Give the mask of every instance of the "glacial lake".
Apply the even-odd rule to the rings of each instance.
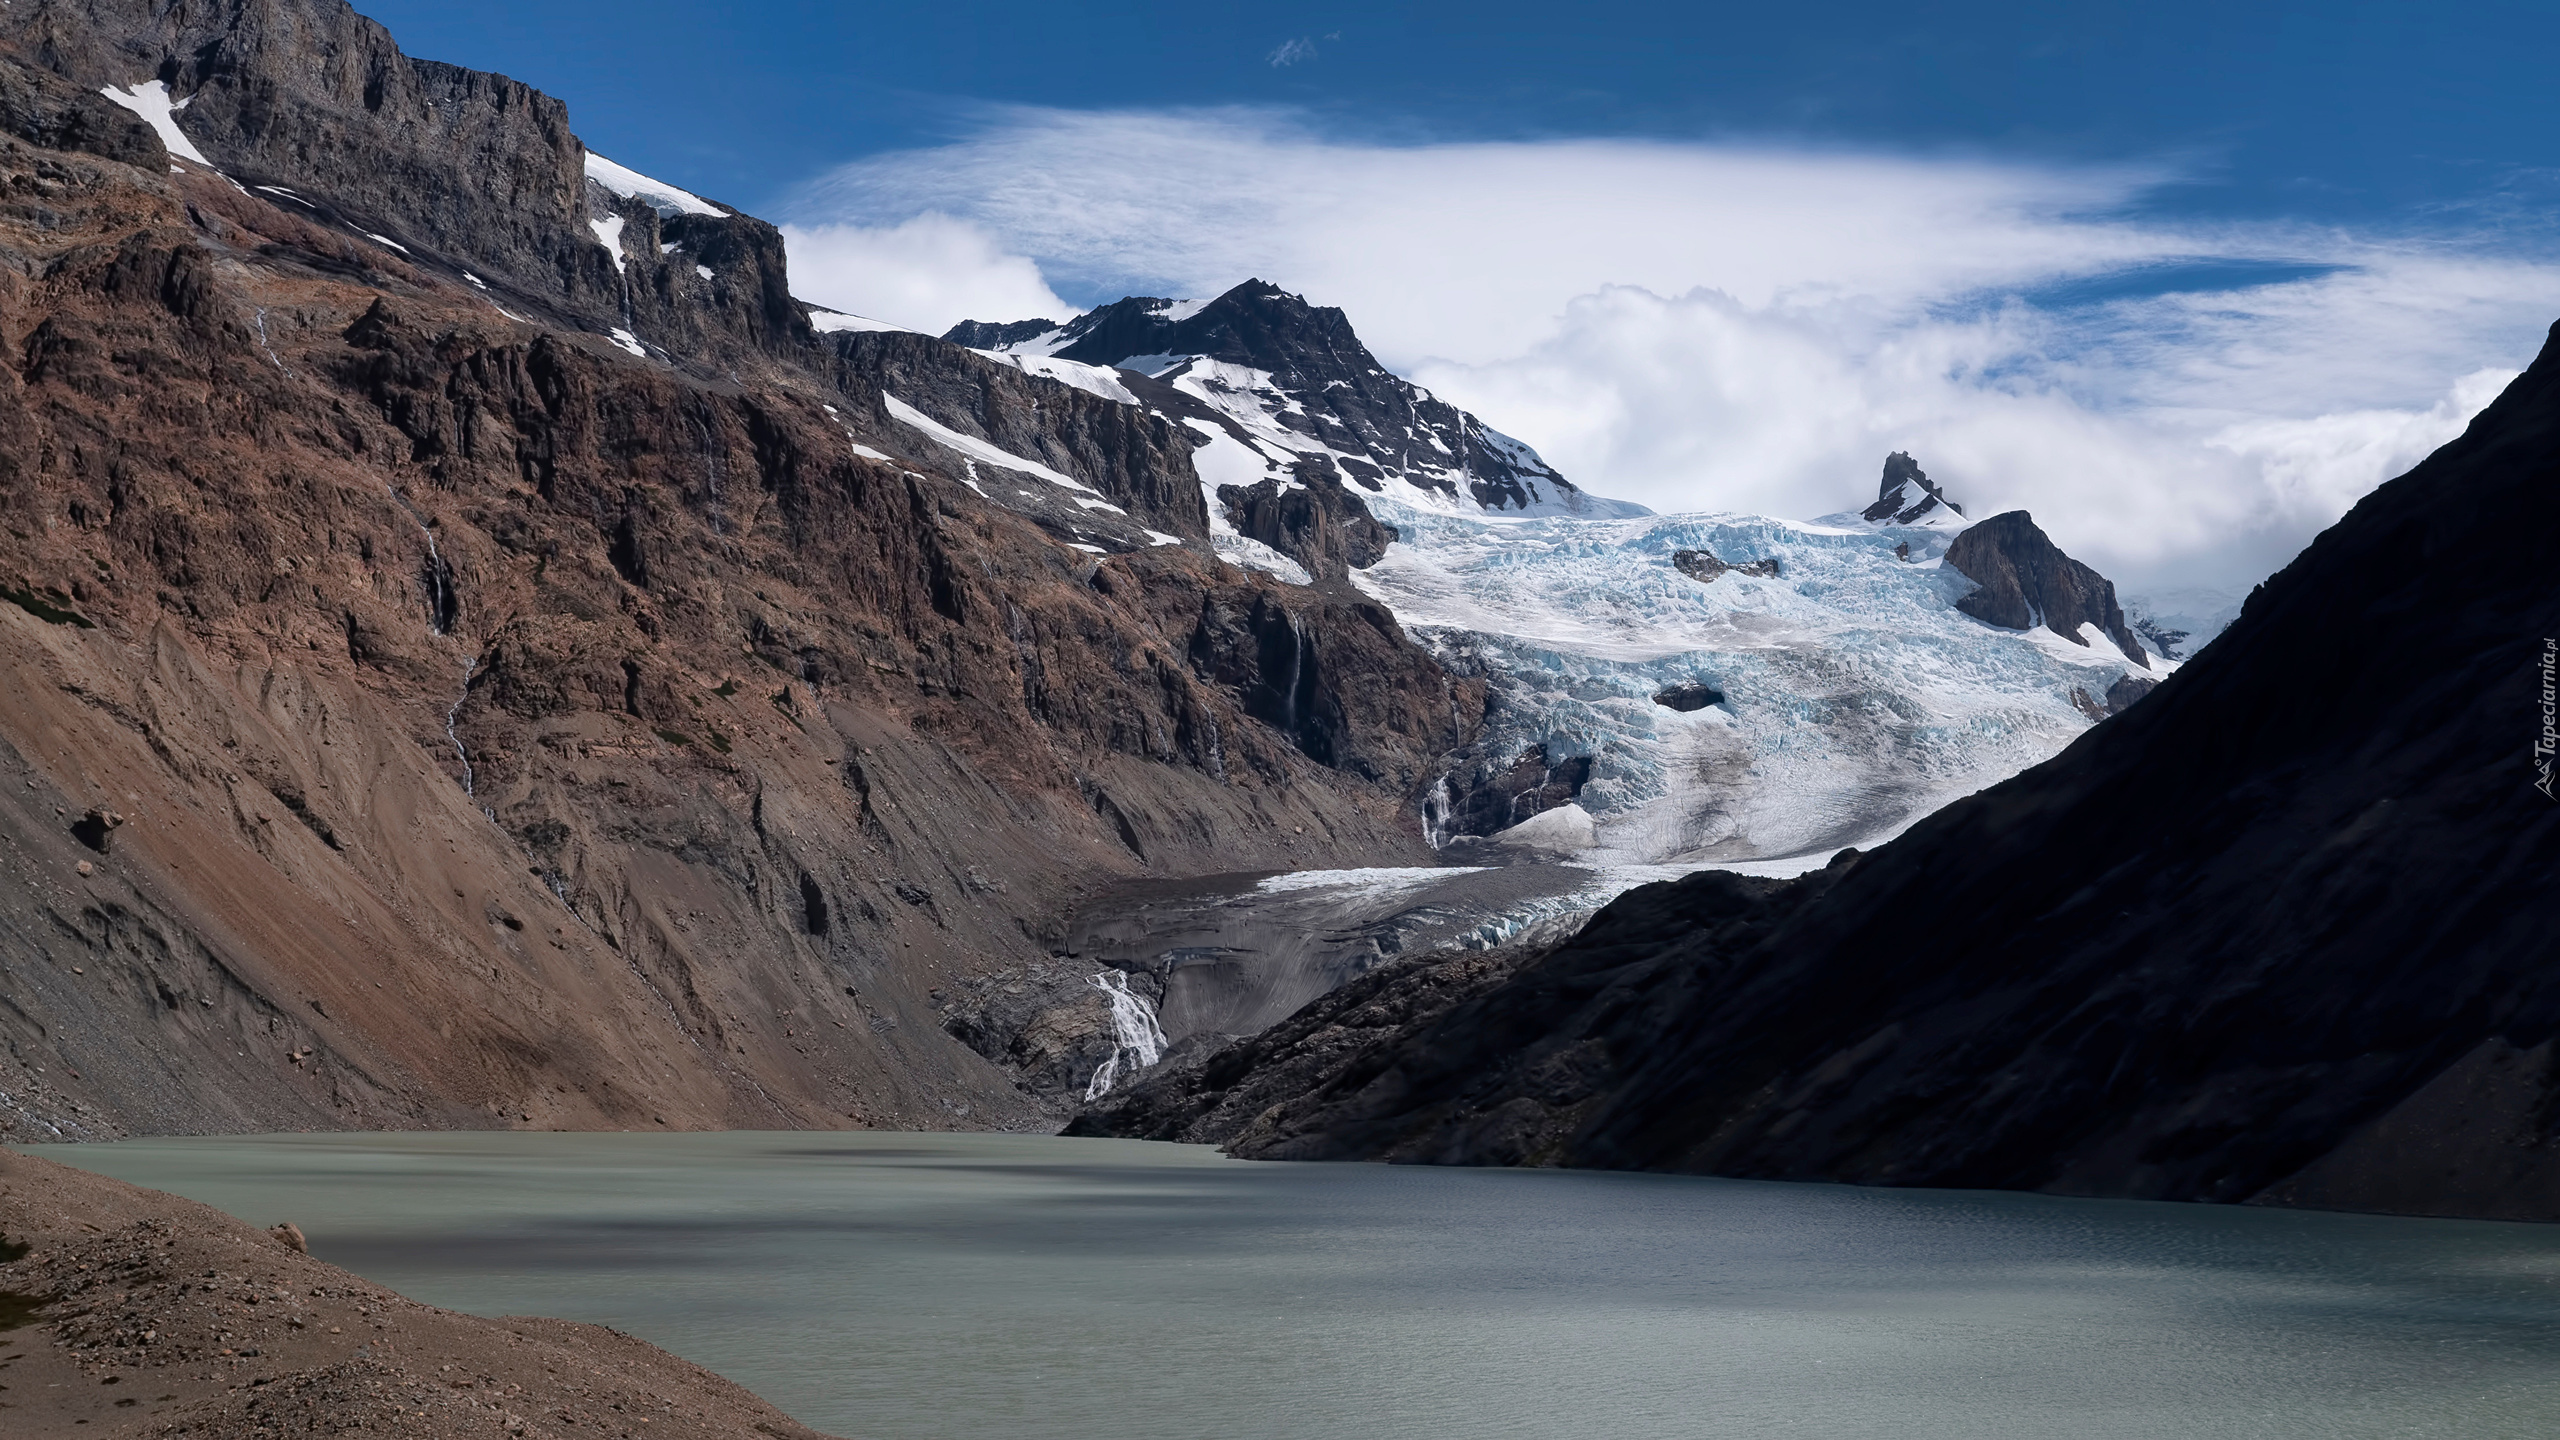
[[[2547,1436],[2560,1429],[2560,1227],[1630,1175],[1238,1162],[1199,1147],[1028,1136],[788,1133],[666,1135],[450,1133],[145,1140],[35,1152],[210,1203],[256,1223],[299,1222],[318,1255],[430,1303],[488,1315],[539,1313],[609,1324],[720,1370],[821,1430],[873,1440],[1297,1440],[1301,1437],[1870,1437]]]

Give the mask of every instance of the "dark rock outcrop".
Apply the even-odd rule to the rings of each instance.
[[[41,149],[86,153],[140,167],[159,169],[169,163],[165,147],[153,128],[133,113],[90,91],[52,74],[0,58],[0,128]]]
[[[1376,520],[1363,502],[1344,488],[1331,457],[1311,455],[1293,465],[1293,486],[1267,479],[1250,486],[1220,486],[1218,496],[1236,530],[1298,561],[1317,582],[1345,580],[1350,569],[1365,569],[1377,563],[1397,537],[1395,528]]]
[[[1275,1026],[1271,1053],[1222,1056],[1183,1094],[1116,1100],[1137,1123],[1264,1157],[1557,1165],[2560,1220],[2560,941],[2560,814],[2528,763],[2560,607],[2547,536],[2525,524],[2560,471],[2560,330],[2541,356],[2460,438],[2371,495],[2252,596],[2235,625],[2149,695],[2042,766],[1944,809],[1876,851],[1783,884],[1709,872],[1628,893],[1553,952],[1316,1053],[1315,1032]]]
[[[1977,523],[1960,533],[1945,555],[1945,563],[1982,587],[1957,601],[1958,610],[1990,624],[2023,631],[2040,623],[2064,638],[2085,646],[2091,642],[2080,633],[2082,624],[2093,626],[2111,639],[2128,659],[2148,669],[2149,656],[2128,626],[2111,581],[2065,554],[2035,525],[2029,512],[2012,510]]]
[[[382,260],[462,279],[514,312],[603,335],[619,327],[654,348],[658,358],[722,375],[746,352],[795,352],[811,338],[805,308],[789,298],[779,231],[752,216],[665,213],[591,183],[564,103],[514,79],[403,55],[387,31],[338,0],[242,5],[168,5],[149,0],[31,0],[0,10],[0,49],[87,92],[157,80],[185,107],[178,123],[192,142],[228,176],[342,236],[357,237]]]
[[[994,322],[962,321],[940,337],[951,343],[971,348],[994,349],[1020,343],[1059,328],[1058,322],[1047,319],[1032,319],[1015,322]]]
[[[1725,696],[1722,691],[1703,681],[1691,681],[1669,686],[1657,692],[1652,696],[1654,703],[1682,713],[1690,713],[1724,702]]]
[[[2120,713],[2156,689],[2160,683],[2157,678],[2126,674],[2112,684],[2104,697],[2109,713]]]
[[[1684,549],[1673,552],[1672,563],[1681,573],[1701,583],[1712,583],[1727,572],[1762,578],[1778,578],[1781,574],[1781,562],[1775,557],[1735,564],[1723,561],[1710,551]]]
[[[1960,518],[1964,514],[1905,452],[1892,452],[1885,461],[1878,499],[1861,512],[1864,519],[1875,524],[1907,525],[1918,523],[1942,509]]]
[[[1590,754],[1555,756],[1543,742],[1507,757],[1462,755],[1424,803],[1424,822],[1437,844],[1462,837],[1489,837],[1544,812],[1575,802],[1591,776],[1595,759]]]

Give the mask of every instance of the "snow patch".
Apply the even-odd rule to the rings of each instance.
[[[154,129],[171,155],[211,169],[213,165],[182,132],[176,121],[176,113],[186,107],[188,101],[172,101],[165,82],[151,79],[122,90],[112,86],[102,88],[99,94],[139,116]]]
[[[1598,842],[1593,816],[1578,803],[1568,803],[1539,813],[1496,834],[1493,838],[1498,841],[1547,849],[1584,850],[1594,848]]]
[[[621,237],[626,224],[624,217],[617,215],[602,219],[590,220],[589,227],[596,235],[598,243],[606,249],[618,274],[624,273],[626,268],[625,257],[621,245]]]
[[[1096,366],[1044,356],[1014,353],[1010,351],[978,349],[972,353],[1030,374],[1039,375],[1118,403],[1135,405],[1139,403],[1110,367]]]
[[[978,462],[1044,479],[1072,490],[1095,494],[1092,487],[1041,463],[1005,451],[988,442],[948,428],[884,390],[884,405],[891,417],[923,433],[951,450]],[[1119,510],[1107,501],[1088,501],[1080,496],[1076,502],[1092,508]]]
[[[1364,897],[1386,897],[1489,867],[1372,867],[1348,869],[1296,871],[1267,877],[1256,884],[1258,894],[1281,894],[1313,889],[1347,888]]]
[[[866,332],[914,333],[901,326],[867,317],[813,307],[809,317],[812,327],[817,333]]]
[[[408,248],[384,235],[372,232],[359,232],[368,239],[405,255],[410,254]]]
[[[613,344],[633,355],[645,358],[646,352],[637,336],[628,329],[617,327],[610,332],[610,338]]]
[[[640,200],[665,215],[682,213],[718,218],[724,216],[726,212],[693,194],[638,173],[589,151],[584,162],[586,176],[621,198]]]

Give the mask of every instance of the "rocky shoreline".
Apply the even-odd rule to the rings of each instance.
[[[719,1375],[609,1328],[540,1318],[485,1319],[424,1305],[307,1255],[288,1224],[267,1232],[197,1203],[0,1148],[0,1391],[0,1431],[17,1440],[57,1436],[309,1437],[380,1433],[408,1436],[647,1437],[651,1440],[825,1440],[822,1436]]]

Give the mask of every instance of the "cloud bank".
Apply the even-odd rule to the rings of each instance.
[[[793,274],[808,297],[916,327],[1064,312],[1049,287],[1096,302],[1131,292],[1204,297],[1254,275],[1344,309],[1383,360],[1535,445],[1579,484],[1665,509],[1735,508],[1803,518],[1864,502],[1886,450],[1906,449],[1978,510],[2029,508],[2063,545],[2131,585],[2253,582],[2368,490],[2450,437],[2527,358],[2560,305],[2560,266],[2472,247],[2266,226],[2201,230],[2130,217],[2148,190],[2175,176],[2161,167],[2066,167],[1763,146],[1592,141],[1397,145],[1335,141],[1271,111],[1115,114],[1006,110],[951,145],[869,159],[821,178],[790,206]]]
[[[929,210],[878,226],[845,220],[783,226],[795,287],[802,297],[840,310],[938,332],[960,319],[998,315],[1010,318],[1069,317],[1083,309],[1059,298],[1044,281],[1038,264],[1026,256],[1007,252],[986,227]]]

